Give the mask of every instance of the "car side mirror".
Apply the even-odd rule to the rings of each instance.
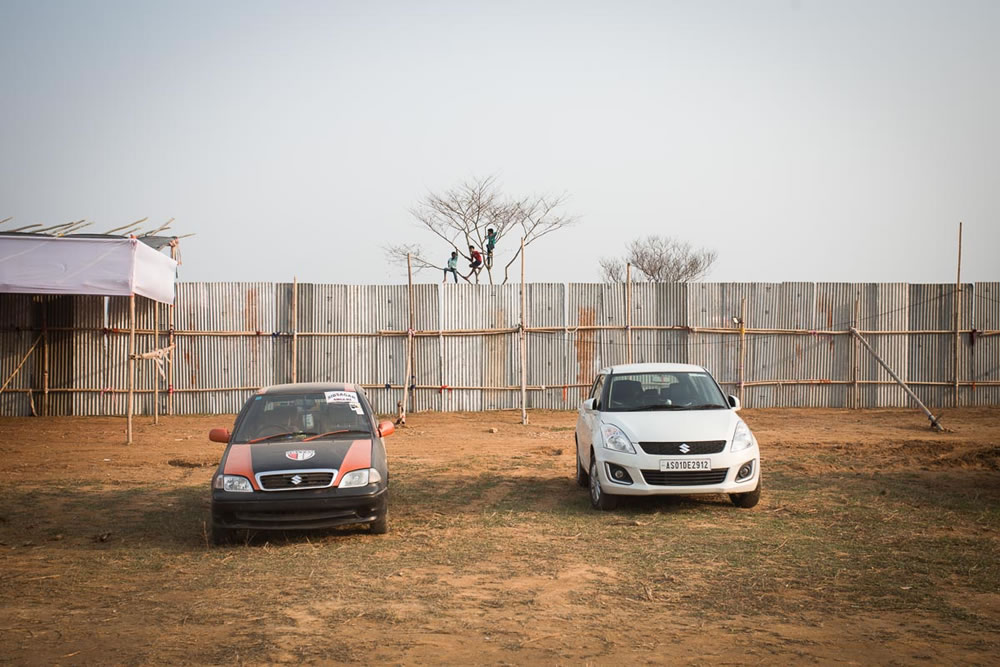
[[[224,443],[228,443],[230,439],[230,432],[228,429],[220,428],[215,428],[210,431],[209,436],[209,441]]]
[[[596,399],[594,398],[589,398],[584,401],[582,405],[585,410],[591,411],[595,409]]]
[[[378,428],[378,433],[380,437],[385,437],[393,434],[395,429],[392,421],[384,421],[379,423]]]
[[[741,409],[741,405],[740,401],[737,397],[733,395],[729,395],[728,400],[729,404],[734,411],[738,411]]]

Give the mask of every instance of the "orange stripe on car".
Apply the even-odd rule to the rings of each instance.
[[[231,475],[239,475],[247,478],[255,490],[260,490],[258,486],[253,472],[251,452],[251,445],[233,445],[230,449],[225,465],[224,474]]]
[[[346,473],[356,470],[370,468],[371,466],[371,440],[356,440],[352,444],[346,454],[340,467],[336,483],[340,481]]]

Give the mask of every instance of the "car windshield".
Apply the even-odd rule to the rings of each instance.
[[[249,443],[288,440],[299,440],[356,436],[360,433],[371,433],[371,422],[356,392],[339,391],[303,394],[270,394],[254,396],[236,427],[233,442]]]
[[[707,372],[664,372],[662,373],[638,373],[615,375],[609,377],[608,399],[606,411],[693,410],[729,409],[728,402],[715,382]]]

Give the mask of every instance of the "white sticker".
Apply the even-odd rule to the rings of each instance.
[[[364,415],[363,410],[359,402],[355,402],[350,404],[351,409],[355,412],[360,415]]]
[[[346,391],[325,391],[326,403],[354,403],[358,402],[358,397],[356,392]]]
[[[314,418],[312,413],[306,413],[303,418],[304,424],[305,429],[312,429],[314,426]]]

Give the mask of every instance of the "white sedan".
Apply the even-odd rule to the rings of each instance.
[[[726,396],[709,372],[701,366],[685,364],[646,363],[614,366],[600,371],[586,400],[580,406],[576,429],[576,477],[578,484],[589,488],[592,507],[602,510],[614,509],[620,497],[671,494],[727,494],[737,507],[754,507],[760,498],[760,455],[757,441],[745,422],[736,414],[741,405],[735,396]]]

